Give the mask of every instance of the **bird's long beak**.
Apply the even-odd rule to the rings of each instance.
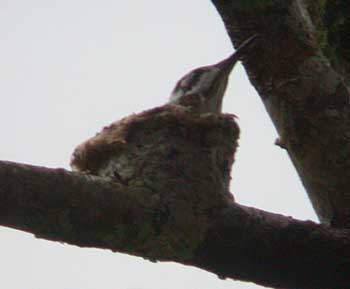
[[[259,37],[257,33],[244,41],[236,50],[232,55],[216,64],[215,66],[219,68],[222,73],[222,74],[227,75],[230,73],[236,63],[242,55],[246,52],[246,48],[247,48]]]

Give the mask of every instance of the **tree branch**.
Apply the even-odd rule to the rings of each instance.
[[[225,24],[233,43],[238,44],[247,37],[258,32],[261,36],[261,42],[251,54],[247,56],[244,62],[251,81],[259,93],[271,118],[281,138],[277,143],[287,151],[297,170],[310,198],[318,216],[323,223],[339,227],[350,227],[350,221],[350,159],[349,155],[350,147],[350,116],[350,92],[345,80],[348,71],[346,65],[340,66],[338,60],[344,58],[345,45],[343,50],[338,47],[332,50],[333,56],[327,53],[334,44],[347,43],[339,30],[345,26],[335,25],[326,15],[335,15],[336,6],[329,4],[333,1],[304,1],[300,0],[286,1],[232,1],[212,0]],[[337,41],[330,41],[329,35],[338,36]]]
[[[127,118],[106,128],[99,134],[79,147],[74,156],[72,165],[87,175],[0,161],[0,224],[33,233],[38,237],[83,246],[103,248],[138,256],[155,261],[173,261],[205,269],[222,277],[251,281],[267,286],[290,288],[346,288],[350,283],[348,271],[350,260],[350,234],[348,230],[337,230],[310,222],[304,222],[235,204],[228,190],[231,167],[236,149],[239,130],[233,119],[227,116],[194,115],[177,108],[164,107]],[[349,92],[346,84],[347,66],[334,61],[343,50],[335,49],[334,58],[329,61],[326,47],[335,42],[320,42],[325,34],[317,28],[329,29],[317,17],[319,9],[332,9],[311,1],[228,1],[213,1],[223,18],[232,41],[238,43],[255,33],[261,34],[261,45],[244,60],[250,76],[275,124],[281,137],[279,144],[287,150],[299,173],[320,218],[323,222],[342,227],[349,227],[350,184],[349,131]]]
[[[333,230],[307,221],[303,222],[229,202],[224,207],[207,209],[207,223],[193,210],[182,211],[187,220],[191,221],[186,229],[198,232],[197,227],[201,227],[201,234],[197,236],[197,240],[188,241],[189,234],[181,221],[164,222],[165,214],[158,202],[149,202],[149,191],[139,188],[125,186],[102,178],[69,172],[62,169],[51,169],[7,162],[0,162],[0,224],[33,233],[38,237],[67,243],[83,247],[87,246],[109,249],[154,260],[174,261],[208,270],[220,276],[255,282],[262,285],[287,288],[345,288],[350,282],[348,271],[350,264],[350,232]],[[179,205],[174,198],[174,204],[168,204],[169,207]]]

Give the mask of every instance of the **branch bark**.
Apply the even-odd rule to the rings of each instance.
[[[193,209],[183,213],[191,222],[191,228],[202,227],[200,238],[189,242],[188,237],[189,233],[182,230],[184,225],[179,222],[163,222],[160,230],[160,221],[165,216],[158,202],[149,202],[149,192],[141,188],[129,187],[114,181],[109,181],[103,178],[69,172],[62,169],[51,169],[7,162],[0,162],[0,224],[33,233],[36,237],[63,242],[83,247],[97,247],[134,255],[153,260],[172,261],[205,269],[222,277],[251,281],[267,286],[289,288],[346,288],[350,282],[348,271],[350,264],[350,232],[345,230],[336,230],[308,221],[304,222],[229,202],[219,208],[214,208],[207,212],[208,221],[205,225],[200,217]]]
[[[223,20],[233,43],[238,44],[244,39],[252,34],[259,33],[262,39],[256,50],[245,58],[244,63],[251,81],[257,90],[280,136],[278,144],[286,149],[305,187],[318,216],[322,223],[338,227],[350,227],[350,135],[350,119],[349,64],[343,61],[349,58],[350,41],[344,32],[349,32],[349,21],[343,6],[349,7],[348,1],[309,1],[305,0],[277,1],[234,1],[212,0]]]

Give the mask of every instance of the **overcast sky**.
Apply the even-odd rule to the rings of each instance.
[[[0,78],[1,110],[0,117],[1,141],[0,159],[52,167],[62,167],[68,169],[70,156],[75,146],[92,136],[104,126],[124,116],[163,104],[167,101],[170,92],[178,79],[193,68],[217,62],[232,53],[233,49],[220,18],[211,2],[202,0],[152,1],[78,0],[0,0]],[[96,249],[84,249],[64,244],[37,239],[29,234],[0,226],[1,245],[0,256],[1,288],[8,289],[205,289],[263,288],[253,284],[219,279],[214,275],[205,271],[172,263],[152,263],[143,259]],[[241,140],[234,167],[231,187],[237,202],[301,219],[316,219],[306,194],[285,152],[273,144],[277,134],[240,63],[232,73],[224,102],[224,111],[238,115],[241,129]]]

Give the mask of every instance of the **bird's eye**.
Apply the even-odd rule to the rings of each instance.
[[[176,85],[174,89],[172,94],[174,94],[176,92],[182,91],[182,93],[186,93],[192,90],[193,87],[196,87],[201,78],[202,73],[203,75],[203,70],[196,69],[196,70],[190,72],[180,79]]]
[[[201,71],[196,70],[191,73],[189,84],[190,82],[191,86],[196,83],[197,83],[200,77],[201,73]]]

